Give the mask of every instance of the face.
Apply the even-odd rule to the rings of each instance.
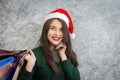
[[[61,42],[63,38],[62,25],[59,20],[55,19],[51,22],[50,27],[48,31],[47,37],[49,41],[51,46],[56,46]]]

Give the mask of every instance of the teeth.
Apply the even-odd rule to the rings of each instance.
[[[58,38],[53,38],[56,39],[60,39]]]
[[[53,37],[54,40],[59,40],[59,38],[57,37]]]

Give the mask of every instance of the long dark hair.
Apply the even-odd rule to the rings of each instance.
[[[61,22],[62,26],[63,38],[62,42],[67,46],[66,51],[65,53],[67,57],[76,68],[78,65],[78,63],[76,55],[72,48],[71,41],[69,33],[67,26],[67,25],[63,20],[56,18],[54,18],[52,19],[47,20],[43,26],[43,28],[40,40],[39,39],[40,43],[40,46],[42,49],[45,55],[46,60],[49,66],[50,66],[56,75],[58,73],[58,71],[57,67],[53,58],[53,54],[51,54],[52,52],[50,50],[50,45],[47,37],[48,31],[50,27],[51,22],[55,19],[59,20]]]

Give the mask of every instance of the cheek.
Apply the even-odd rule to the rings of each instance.
[[[47,36],[48,40],[50,37],[50,31],[48,31]]]
[[[49,30],[47,35],[53,35],[54,32],[51,30]]]
[[[49,29],[47,36],[48,40],[50,40],[52,35],[53,35],[53,32],[50,30]]]
[[[52,32],[49,30],[47,34],[48,38],[51,34],[52,36]]]

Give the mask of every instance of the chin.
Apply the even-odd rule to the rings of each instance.
[[[53,43],[54,46],[56,46],[61,42],[56,42],[58,43]]]
[[[55,44],[52,45],[57,46],[59,43]]]

